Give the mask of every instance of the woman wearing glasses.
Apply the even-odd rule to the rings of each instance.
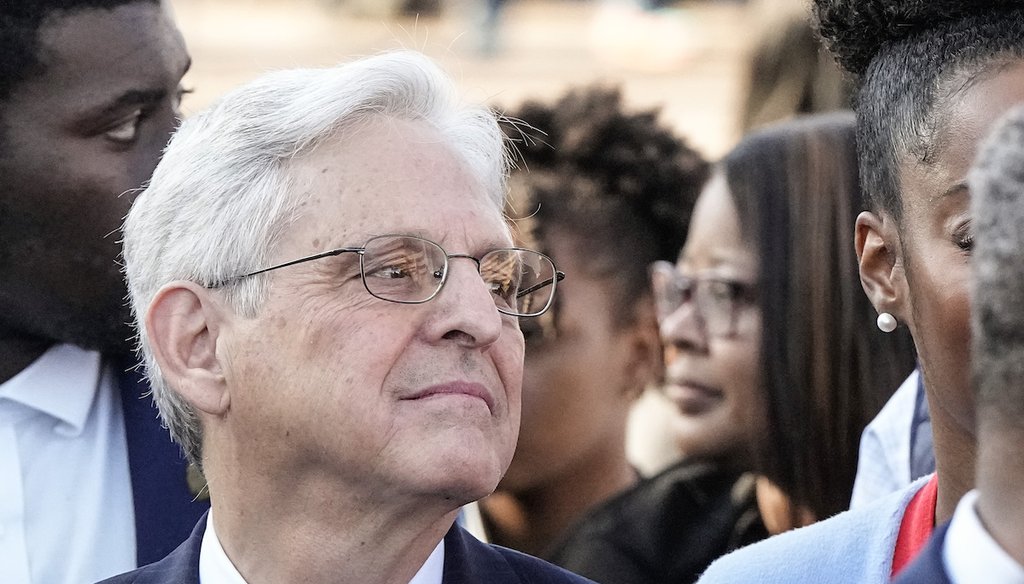
[[[527,103],[513,114],[543,131],[510,132],[522,154],[522,162],[510,181],[523,244],[547,252],[570,277],[559,284],[551,310],[540,318],[519,320],[526,339],[521,430],[515,457],[496,493],[480,503],[490,541],[540,556],[606,584],[626,581],[619,576],[632,567],[610,554],[593,555],[593,528],[603,529],[602,517],[642,480],[626,456],[626,427],[631,405],[647,385],[659,377],[661,349],[646,268],[654,260],[675,258],[684,240],[689,213],[708,171],[704,160],[656,120],[653,112],[627,113],[616,90],[589,88],[572,91],[554,104]],[[594,560],[611,559],[615,574]],[[672,560],[651,549],[657,561]]]
[[[724,158],[698,200],[687,241],[676,265],[657,263],[651,272],[663,340],[666,344],[667,394],[678,404],[681,418],[693,428],[688,439],[697,449],[758,471],[757,502],[769,531],[775,533],[827,517],[848,508],[862,429],[883,404],[887,394],[914,366],[913,344],[903,329],[887,335],[875,328],[875,314],[861,287],[853,244],[853,228],[860,204],[852,114],[832,114],[785,123],[751,134]]]

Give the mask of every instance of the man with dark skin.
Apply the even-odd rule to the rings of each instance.
[[[182,78],[191,62],[166,4],[158,0],[17,0],[0,5],[0,476],[0,536],[0,582],[90,582],[163,555],[183,539],[207,503],[192,503],[181,455],[169,443],[148,400],[139,399],[147,388],[125,370],[132,365],[124,284],[119,270],[119,227],[139,188],[148,179],[178,119]],[[159,474],[173,469],[173,482]]]

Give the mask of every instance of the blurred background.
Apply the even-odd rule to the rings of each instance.
[[[641,0],[339,0],[171,0],[193,58],[193,69],[184,83],[195,91],[182,104],[186,114],[201,108],[230,89],[268,70],[299,66],[319,66],[395,48],[416,48],[439,60],[459,82],[469,98],[511,108],[526,98],[553,99],[569,87],[595,81],[621,85],[626,103],[635,108],[661,107],[663,119],[707,157],[717,158],[740,137],[746,55],[767,12],[740,0],[691,0],[680,2]],[[789,5],[789,0],[767,0],[766,4]]]

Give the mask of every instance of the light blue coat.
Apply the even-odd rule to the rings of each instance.
[[[813,584],[887,584],[890,580],[895,546],[904,512],[909,502],[929,479],[930,475],[914,482],[909,486],[874,503],[839,514],[829,519],[767,539],[731,553],[714,562],[699,580],[697,584],[798,584],[802,583]]]

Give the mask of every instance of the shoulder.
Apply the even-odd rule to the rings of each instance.
[[[493,550],[502,555],[513,569],[525,582],[576,583],[580,584],[591,583],[590,580],[540,559],[509,549],[498,546],[490,545]]]
[[[200,584],[198,572],[198,561],[193,565],[186,565],[172,560],[166,559],[139,568],[130,572],[118,575],[102,581],[96,584]]]
[[[481,542],[458,525],[454,525],[445,537],[445,554],[443,584],[469,584],[479,582],[487,582],[491,584],[591,584],[591,581],[547,562],[510,549]]]
[[[907,504],[926,482],[926,478],[870,505],[842,513],[826,520],[773,537],[728,555],[713,563],[701,579],[701,584],[754,582],[761,583],[806,583],[825,584],[835,582],[884,583],[889,581],[893,555],[901,521]]]
[[[679,518],[670,516],[683,511],[691,518],[675,528],[687,528],[693,525],[693,513],[715,515],[721,513],[720,509],[746,509],[753,501],[753,482],[747,480],[749,475],[724,470],[713,464],[701,462],[682,462],[667,469],[659,474],[642,481],[634,487],[608,501],[590,514],[583,525],[592,537],[596,531],[611,534],[621,534],[623,529],[635,529],[637,533],[628,536],[640,536],[649,531],[649,521],[661,522]]]
[[[767,534],[756,508],[753,493],[753,480],[738,473],[728,472],[704,463],[682,463],[646,480],[587,515],[566,537],[552,554],[552,561],[598,581],[637,582],[674,581],[692,581],[715,559],[736,548],[764,538]]]

